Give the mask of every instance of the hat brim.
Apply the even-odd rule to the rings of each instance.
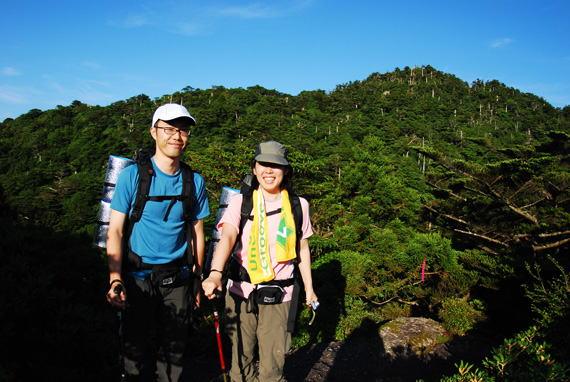
[[[289,164],[289,162],[283,157],[278,155],[272,154],[259,154],[254,158],[256,162],[260,162],[271,163],[286,166],[290,165]]]
[[[188,116],[182,115],[182,116],[167,120],[163,120],[166,122],[170,122],[176,120],[187,120],[189,125],[191,126],[195,126],[196,125],[196,121],[193,116]]]

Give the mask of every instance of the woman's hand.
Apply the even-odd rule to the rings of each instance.
[[[311,306],[313,302],[318,302],[318,298],[314,291],[311,289],[309,289],[305,291],[306,296],[306,300],[305,304],[308,306]]]
[[[220,273],[216,272],[211,272],[208,278],[202,282],[202,288],[206,297],[211,300],[212,299],[222,292],[222,277]]]

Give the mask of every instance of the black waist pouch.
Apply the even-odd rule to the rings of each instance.
[[[255,293],[255,302],[260,305],[269,305],[278,304],[282,302],[285,292],[282,286],[276,285],[262,285],[257,285],[257,289],[252,293]]]
[[[189,285],[189,282],[192,276],[188,266],[183,266],[178,268],[169,270],[164,269],[162,270],[153,271],[151,275],[151,280],[155,285],[166,288],[175,288],[187,285]]]

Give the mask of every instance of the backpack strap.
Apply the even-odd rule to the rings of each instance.
[[[182,173],[183,186],[182,191],[183,215],[184,219],[187,223],[191,221],[193,209],[195,205],[196,201],[195,189],[194,180],[194,171],[186,164],[181,162],[180,164]]]
[[[230,278],[242,281],[249,281],[249,277],[245,269],[239,269],[236,274],[236,268],[243,268],[242,266],[236,267],[240,264],[234,256],[236,252],[240,249],[243,230],[248,220],[253,220],[251,213],[253,209],[252,192],[247,192],[243,194],[240,215],[240,225],[237,239],[232,253],[230,265]],[[294,276],[297,279],[301,279],[298,270],[298,264],[300,253],[300,244],[302,235],[303,215],[300,199],[298,195],[293,194],[291,198],[291,206],[296,229],[296,252],[297,256],[293,261],[295,267]],[[276,210],[268,212],[267,217],[281,212],[280,208]]]
[[[303,283],[299,268],[300,254],[300,245],[303,232],[302,228],[303,226],[303,212],[299,196],[294,194],[291,198],[291,207],[296,229],[296,249],[297,257],[293,260],[294,266],[293,276],[294,280],[294,285],[292,293],[292,298],[290,306],[287,324],[287,331],[291,333],[295,331],[296,322],[298,318],[298,314],[299,298],[300,292],[303,288]]]
[[[135,225],[140,219],[148,198],[151,183],[154,172],[151,161],[145,157],[138,157],[136,163],[139,179],[137,186],[136,197],[131,213],[129,214],[125,223],[125,231],[123,235],[123,239],[122,246],[123,250],[122,263],[122,270],[128,272],[139,268],[140,262],[135,261],[138,260],[132,256],[129,241]]]
[[[152,179],[154,175],[154,170],[151,162],[150,157],[141,157],[137,161],[139,180],[137,187],[136,198],[130,215],[128,219],[126,234],[124,237],[124,253],[129,253],[130,251],[128,243],[135,224],[141,219],[144,208],[148,201],[159,201],[169,200],[171,201],[163,218],[165,222],[168,218],[169,214],[176,201],[181,201],[183,204],[183,217],[186,226],[187,254],[187,259],[188,265],[191,269],[194,263],[194,258],[192,242],[193,237],[192,222],[192,211],[196,201],[194,181],[194,171],[186,164],[181,162],[180,165],[183,185],[181,194],[177,195],[149,196]]]
[[[303,213],[301,204],[299,196],[294,194],[291,198],[291,206],[294,220],[296,229],[296,252],[297,256],[295,261],[297,264],[300,254],[300,244],[303,232],[302,230],[303,224]]]
[[[139,181],[137,187],[137,192],[135,202],[132,211],[130,215],[130,223],[133,224],[139,221],[147,201],[149,200],[149,195],[152,178],[154,175],[154,170],[150,161],[151,160],[144,160],[137,163],[138,173],[139,177]]]
[[[243,194],[241,207],[240,214],[240,223],[238,239],[240,239],[244,228],[248,220],[249,219],[253,220],[251,213],[253,209],[253,194],[251,190]]]
[[[194,236],[193,225],[193,214],[192,214],[196,201],[194,178],[194,171],[185,163],[181,162],[180,164],[183,184],[182,186],[181,201],[183,204],[183,218],[185,222],[187,247],[186,253],[187,263],[190,269],[192,270],[195,262],[195,248],[193,240]],[[193,291],[194,296],[197,291]]]
[[[296,235],[296,257],[293,261],[294,267],[293,278],[286,280],[273,280],[264,284],[286,286],[293,285],[293,292],[288,316],[287,327],[287,331],[293,333],[298,316],[297,314],[299,301],[299,295],[302,288],[302,280],[298,266],[300,255],[300,245],[303,232],[302,230],[303,224],[303,212],[299,196],[294,193],[291,197],[291,207],[295,223]],[[237,240],[230,259],[229,270],[229,278],[238,281],[250,281],[247,271],[238,261],[235,257],[236,250],[241,243],[241,238],[244,227],[248,220],[253,220],[253,216],[250,215],[253,208],[252,191],[243,193],[240,215],[241,216],[240,227]],[[277,210],[267,213],[267,215],[281,212],[281,208]]]

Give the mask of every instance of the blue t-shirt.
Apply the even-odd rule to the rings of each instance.
[[[185,223],[183,219],[183,205],[182,201],[176,201],[168,215],[167,222],[163,220],[171,200],[159,201],[147,201],[140,220],[134,226],[129,242],[131,250],[141,257],[146,264],[164,264],[184,256],[187,247]],[[125,214],[130,212],[135,202],[139,177],[137,165],[132,165],[124,169],[119,175],[111,205],[112,209]],[[155,175],[151,181],[149,196],[180,195],[182,191],[183,182],[181,170],[172,175],[162,172],[152,160]],[[200,174],[194,172],[195,204],[192,213],[192,221],[205,219],[210,213],[204,178]]]

